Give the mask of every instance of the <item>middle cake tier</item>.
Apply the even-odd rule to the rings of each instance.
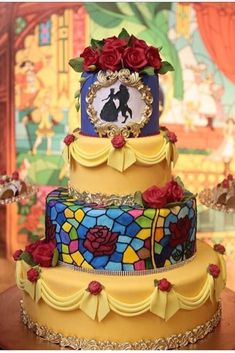
[[[53,191],[47,196],[46,205],[46,237],[50,239],[55,237],[60,261],[73,266],[78,266],[86,270],[117,271],[140,271],[153,270],[169,266],[182,264],[193,256],[196,251],[196,201],[194,197],[173,207],[160,209],[148,208],[142,208],[138,206],[103,206],[88,204],[72,198],[66,189],[61,188]]]
[[[126,140],[121,136],[116,137],[116,141],[110,138],[99,138],[86,136],[79,134],[76,135],[76,139],[65,148],[64,156],[69,158],[70,170],[70,187],[82,193],[84,192],[122,195],[133,194],[137,191],[143,191],[152,185],[163,186],[171,179],[171,164],[176,162],[177,156],[175,145],[169,140],[167,131],[161,131],[158,135],[139,138],[129,138]]]

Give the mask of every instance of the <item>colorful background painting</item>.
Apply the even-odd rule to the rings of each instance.
[[[9,207],[6,213],[5,222],[11,222],[11,229],[7,223],[1,237],[1,242],[7,244],[7,253],[18,244],[37,234],[44,234],[44,205],[45,195],[57,185],[66,185],[68,180],[67,169],[61,155],[64,135],[79,126],[80,116],[76,112],[74,94],[78,87],[78,75],[67,65],[69,58],[79,55],[92,37],[98,39],[117,34],[123,26],[131,33],[145,40],[150,44],[162,48],[161,55],[175,67],[175,72],[160,77],[160,83],[163,99],[161,107],[160,124],[176,132],[178,139],[177,145],[180,155],[174,174],[180,176],[191,191],[197,193],[204,187],[214,185],[222,179],[224,174],[235,171],[234,156],[235,86],[235,73],[234,69],[235,53],[233,42],[235,30],[232,24],[235,8],[235,4],[207,3],[194,4],[166,2],[162,3],[67,3],[41,4],[40,8],[33,3],[1,4],[0,16],[3,20],[0,28],[0,32],[10,38],[13,46],[11,57],[0,55],[1,73],[4,77],[4,67],[10,69],[10,86],[5,99],[0,88],[1,117],[12,116],[11,123],[0,126],[10,140],[6,136],[7,154],[1,153],[2,163],[9,171],[17,166],[23,176],[31,182],[40,186],[39,194],[30,203]],[[224,242],[231,260],[235,262],[235,217],[206,209],[199,204],[198,235],[210,242]],[[4,46],[4,37],[1,37],[0,48]],[[4,165],[4,155],[7,161]]]

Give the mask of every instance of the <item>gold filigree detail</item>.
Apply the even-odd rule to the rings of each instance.
[[[150,88],[142,83],[141,78],[137,72],[132,73],[127,69],[121,69],[118,73],[117,71],[113,72],[108,70],[107,72],[99,71],[97,76],[97,80],[91,85],[89,89],[86,97],[87,107],[87,113],[90,119],[91,123],[95,126],[96,130],[100,137],[105,136],[112,137],[117,134],[121,134],[127,138],[131,136],[136,137],[140,134],[141,128],[148,122],[150,117],[152,113],[152,105],[153,99]],[[145,104],[144,112],[140,118],[139,122],[131,122],[127,123],[124,127],[119,127],[113,123],[108,123],[103,121],[98,117],[96,112],[93,106],[94,99],[98,90],[102,89],[101,88],[110,86],[118,80],[126,86],[132,87],[137,89],[141,95],[141,98],[144,100]]]
[[[215,210],[231,214],[231,213],[235,213],[235,209],[234,208],[230,208],[225,205],[218,203],[215,202],[214,194],[212,189],[205,189],[201,191],[198,196],[201,203],[202,204],[207,207]]]
[[[159,338],[155,340],[140,340],[136,342],[124,342],[100,341],[70,336],[67,337],[60,333],[56,333],[50,330],[45,326],[43,326],[31,320],[30,316],[27,313],[23,306],[23,300],[20,300],[21,316],[23,323],[38,336],[52,343],[57,344],[64,348],[68,347],[77,350],[81,349],[88,350],[145,350],[176,349],[185,347],[189,344],[193,344],[207,336],[219,323],[221,319],[221,305],[219,302],[217,310],[210,320],[203,324],[195,327],[195,328],[184,333],[176,334],[166,338]]]

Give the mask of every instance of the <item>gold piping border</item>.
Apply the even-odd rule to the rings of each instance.
[[[155,340],[142,340],[134,342],[121,342],[103,341],[99,341],[92,339],[79,338],[74,336],[69,336],[67,337],[60,333],[56,333],[50,330],[45,326],[43,326],[31,320],[30,316],[27,313],[23,306],[23,300],[21,300],[20,305],[21,317],[24,324],[27,328],[31,330],[38,336],[50,342],[58,345],[63,348],[69,347],[75,350],[161,350],[182,348],[189,344],[193,344],[207,336],[219,323],[221,319],[221,302],[218,303],[218,307],[212,318],[205,323],[197,326],[195,328],[184,333],[176,334],[166,338],[159,338]]]

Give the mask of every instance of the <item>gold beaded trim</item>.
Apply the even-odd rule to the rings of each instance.
[[[218,309],[210,320],[203,324],[195,327],[195,328],[184,333],[176,334],[166,338],[159,338],[155,340],[142,340],[135,342],[124,342],[100,341],[89,339],[84,339],[73,336],[69,336],[67,337],[60,333],[56,333],[50,330],[46,326],[42,326],[31,320],[25,309],[23,307],[23,300],[20,301],[21,313],[21,317],[24,324],[38,336],[52,343],[60,345],[63,348],[69,347],[75,350],[109,350],[161,350],[183,348],[189,344],[193,344],[202,339],[214,329],[219,323],[221,319],[221,303],[218,304]]]
[[[169,266],[155,269],[143,270],[123,271],[100,270],[84,268],[72,265],[72,264],[65,263],[61,261],[58,261],[58,265],[63,267],[67,267],[72,270],[77,271],[94,274],[97,275],[118,276],[141,276],[164,272],[178,268],[192,261],[196,256],[196,252],[193,256],[188,259],[185,260],[178,263],[173,264]]]
[[[100,205],[105,207],[110,206],[122,206],[126,205],[131,206],[137,205],[137,204],[134,199],[134,195],[130,194],[125,195],[121,195],[111,194],[111,195],[100,193],[91,193],[86,191],[82,192],[79,191],[69,186],[68,190],[69,196],[82,202]]]

